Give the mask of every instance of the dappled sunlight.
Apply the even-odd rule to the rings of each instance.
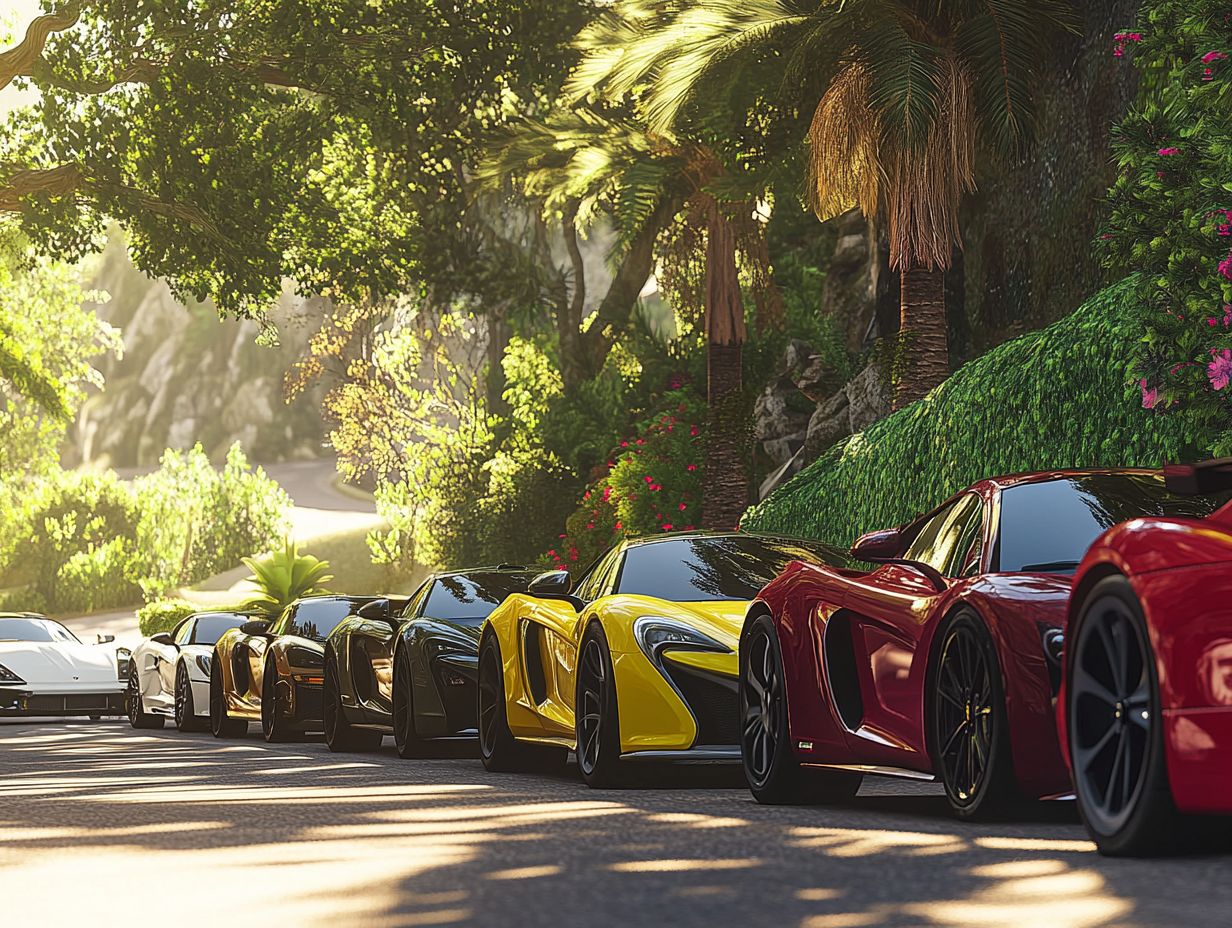
[[[957,853],[968,847],[965,841],[953,835],[880,830],[830,828],[795,828],[790,831],[793,846],[804,848],[824,848],[829,855],[839,857],[863,857],[892,851],[917,856]]]

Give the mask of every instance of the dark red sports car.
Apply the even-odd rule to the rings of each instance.
[[[1156,470],[1042,472],[980,481],[903,528],[864,535],[851,550],[856,558],[876,565],[864,571],[793,563],[764,590],[749,612],[740,643],[743,765],[754,796],[761,802],[834,801],[853,795],[864,773],[940,779],[956,814],[971,818],[986,814],[1016,797],[1038,798],[1070,793],[1070,779],[1059,749],[1054,710],[1072,575],[1094,538],[1119,521],[1188,504],[1167,492]]]
[[[1177,495],[1161,516],[1124,521],[1096,540],[1077,571],[1069,613],[1070,627],[1058,721],[1073,772],[1077,802],[1085,824],[1102,853],[1113,855],[1142,855],[1184,850],[1196,832],[1213,831],[1201,816],[1232,812],[1232,609],[1232,458],[1197,465],[1165,467],[1166,487]]]

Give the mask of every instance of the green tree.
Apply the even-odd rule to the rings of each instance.
[[[901,316],[904,348],[895,391],[898,406],[919,398],[949,374],[943,275],[959,242],[958,210],[962,194],[973,190],[978,141],[1005,152],[1014,150],[1030,139],[1032,84],[1058,30],[1069,27],[1072,12],[1064,0],[772,0],[621,0],[591,28],[595,47],[577,68],[571,87],[580,93],[598,83],[610,94],[643,92],[649,130],[660,133],[695,121],[756,85],[762,99],[786,112],[810,113],[807,198],[819,218],[828,220],[858,205],[869,219],[885,213],[893,265],[902,271]]]

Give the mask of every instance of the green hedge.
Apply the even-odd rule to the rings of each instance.
[[[1150,466],[1197,455],[1210,437],[1192,434],[1182,418],[1142,408],[1140,392],[1128,381],[1142,335],[1135,303],[1144,288],[1139,278],[1131,277],[1093,297],[1075,313],[1046,328],[1007,342],[961,368],[925,398],[842,442],[745,515],[743,525],[750,529],[801,535],[846,545],[863,532],[901,524],[976,480],[990,476],[1058,467]]]
[[[177,599],[155,601],[136,611],[140,633],[146,637],[163,632],[169,632],[184,618],[200,610],[198,606],[188,601]]]

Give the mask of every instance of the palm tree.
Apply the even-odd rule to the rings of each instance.
[[[898,407],[921,397],[949,374],[944,274],[960,241],[958,211],[962,195],[974,190],[977,141],[1004,152],[1020,148],[1032,134],[1032,85],[1057,31],[1072,28],[1072,10],[1063,0],[619,0],[578,39],[584,55],[567,90],[579,97],[592,96],[598,87],[607,99],[639,93],[650,132],[665,132],[690,122],[722,100],[719,90],[757,80],[764,99],[809,114],[808,202],[821,220],[832,218],[858,206],[870,221],[884,212],[893,266],[901,271],[901,355],[894,399]]]
[[[711,527],[735,528],[749,501],[742,401],[742,347],[747,336],[740,273],[741,261],[753,280],[760,322],[776,321],[781,315],[781,299],[773,282],[763,230],[747,191],[725,198],[715,192],[727,178],[725,168],[712,148],[674,130],[650,134],[634,116],[583,106],[554,110],[545,119],[525,119],[492,145],[492,154],[479,170],[480,180],[488,184],[517,177],[525,195],[542,203],[546,213],[566,216],[568,233],[602,215],[612,218],[625,241],[624,250],[653,246],[657,236],[674,218],[683,222],[685,251],[695,250],[704,255],[704,279],[701,290],[708,355],[708,397],[712,422],[707,434],[706,491],[701,521]],[[561,329],[562,351],[581,316]],[[640,290],[648,273],[634,283]]]

